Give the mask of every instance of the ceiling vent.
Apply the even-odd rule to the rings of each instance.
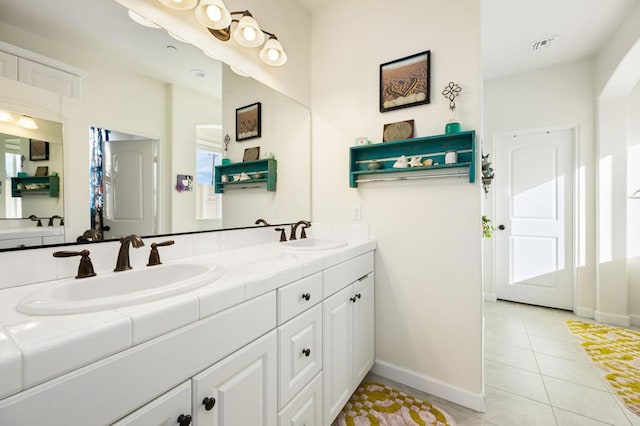
[[[537,40],[531,43],[529,51],[530,53],[534,53],[545,50],[550,47],[553,42],[558,36],[557,35],[555,36],[543,39]]]

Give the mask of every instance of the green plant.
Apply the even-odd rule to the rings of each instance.
[[[495,231],[495,227],[493,226],[491,221],[487,216],[483,215],[482,218],[482,227],[483,237],[486,238],[491,238],[494,231]]]

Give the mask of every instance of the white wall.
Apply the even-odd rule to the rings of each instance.
[[[628,272],[628,306],[632,324],[640,325],[640,199],[628,201],[628,215],[627,219],[629,229],[627,239],[629,245]],[[629,96],[629,123],[627,143],[629,150],[628,166],[629,172],[629,184],[627,193],[631,194],[640,189],[640,171],[638,165],[640,161],[640,83],[638,83]]]
[[[196,171],[196,125],[222,125],[222,100],[176,86],[171,86],[171,131],[172,139],[170,180],[175,187],[177,174],[192,175],[195,180]],[[188,232],[196,229],[196,190],[179,192],[172,188],[171,195],[172,214],[171,221],[171,232]],[[219,87],[220,93],[223,87]]]
[[[484,90],[484,152],[490,154],[490,160],[495,160],[494,141],[496,135],[526,130],[562,127],[577,127],[577,159],[578,169],[584,169],[584,180],[575,184],[580,198],[576,204],[579,208],[576,228],[579,239],[577,246],[578,255],[576,311],[592,315],[596,304],[595,285],[596,264],[595,257],[595,147],[594,62],[591,58],[570,63],[506,77],[485,81]],[[488,295],[495,295],[493,244],[495,239],[485,239],[484,244],[485,253],[484,264],[484,292]],[[484,211],[489,218],[494,219],[494,185],[485,201]],[[498,178],[503,171],[495,169]]]
[[[370,226],[371,236],[377,240],[376,265],[376,353],[378,364],[388,366],[397,380],[404,368],[415,381],[413,385],[442,395],[466,405],[482,408],[481,271],[480,185],[453,178],[419,181],[376,182],[350,189],[348,185],[349,148],[360,135],[380,142],[384,123],[415,118],[416,136],[441,134],[449,117],[448,102],[439,94],[450,80],[459,83],[464,90],[457,101],[457,116],[464,130],[479,128],[481,106],[479,5],[477,0],[446,2],[431,0],[404,0],[390,4],[384,0],[331,2],[312,16],[312,217],[315,222],[350,222],[355,206],[361,207],[362,221]],[[431,104],[380,114],[378,105],[379,64],[430,49],[431,55]]]
[[[245,149],[259,146],[261,154],[272,151],[277,161],[277,188],[275,192],[267,192],[264,187],[244,189],[226,189],[222,197],[224,228],[246,226],[254,223],[255,219],[262,218],[273,224],[291,222],[310,219],[311,190],[310,185],[311,165],[310,114],[308,108],[252,79],[239,76],[224,65],[223,72],[223,95],[224,103],[222,135],[229,134],[231,141],[228,146],[228,155],[232,162],[241,162]],[[262,130],[262,137],[240,142],[235,141],[236,109],[257,102],[261,102]]]

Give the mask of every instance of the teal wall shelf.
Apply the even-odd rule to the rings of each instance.
[[[385,180],[398,180],[456,176],[461,177],[467,177],[470,183],[475,182],[475,161],[476,157],[475,144],[475,130],[455,133],[415,138],[368,145],[350,147],[350,164],[349,183],[351,188],[356,188],[358,183]],[[423,161],[429,158],[439,165],[402,168],[392,168],[393,164],[403,155],[409,159],[413,156],[421,156]],[[445,164],[445,152],[455,151],[457,155],[457,162],[452,164]],[[374,161],[378,162],[382,167],[376,170],[368,170],[369,165]]]
[[[224,193],[225,188],[229,189],[234,188],[243,188],[254,187],[260,185],[265,185],[268,192],[276,192],[277,176],[277,160],[273,159],[264,159],[252,161],[226,164],[215,166],[214,180],[215,184],[215,193]],[[227,175],[229,180],[235,175],[238,175],[245,172],[251,179],[250,180],[222,182],[222,176]],[[258,174],[262,174],[262,178],[254,178]]]
[[[41,177],[31,176],[25,177],[15,177],[11,178],[11,185],[12,197],[19,197],[36,195],[54,197],[58,197],[59,193],[59,176],[45,176]]]

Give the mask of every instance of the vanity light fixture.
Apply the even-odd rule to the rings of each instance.
[[[218,39],[226,42],[232,38],[242,46],[252,48],[264,46],[258,55],[265,64],[272,66],[280,66],[286,63],[287,56],[281,44],[275,34],[261,29],[249,10],[237,11],[229,11],[221,0],[168,0],[157,0],[161,3],[173,9],[182,11],[194,8],[195,17],[200,24],[207,28],[210,33]],[[238,19],[233,19],[231,15],[243,15]],[[233,23],[237,24],[235,30],[231,32],[231,27]]]
[[[0,110],[0,122],[13,122],[14,120],[13,116],[9,113],[5,111]]]
[[[33,130],[38,129],[38,127],[35,121],[32,117],[24,115],[16,122],[17,127],[18,126],[27,129]]]

